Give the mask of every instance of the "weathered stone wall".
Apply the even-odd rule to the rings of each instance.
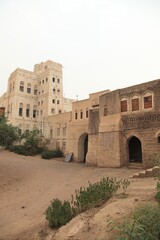
[[[98,164],[98,134],[90,134],[89,136],[88,147],[88,151],[87,155],[86,164],[87,165],[97,166]]]
[[[114,131],[110,132],[99,133],[99,137],[98,152],[98,166],[101,167],[119,167],[122,165],[121,161],[120,148],[120,144],[121,134],[119,131],[113,132]]]

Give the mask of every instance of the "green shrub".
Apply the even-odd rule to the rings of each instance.
[[[113,178],[103,178],[101,181],[93,184],[89,183],[89,185],[87,188],[83,187],[80,188],[80,190],[76,190],[75,193],[75,200],[72,194],[72,203],[79,213],[84,211],[90,208],[91,207],[95,207],[100,205],[110,199],[113,195],[120,187],[121,183],[115,179]]]
[[[18,154],[28,156],[29,155],[28,151],[25,147],[24,145],[16,145],[12,147],[11,151],[12,151]]]
[[[159,240],[160,238],[160,207],[156,206],[149,205],[146,205],[138,207],[132,215],[130,219],[126,219],[124,223],[120,226],[118,228],[120,232],[120,236],[115,239],[120,240],[146,240]]]
[[[55,157],[54,152],[50,150],[45,150],[47,151],[42,152],[41,157],[44,159],[51,159]]]
[[[120,180],[118,181],[114,178],[104,178],[98,182],[93,184],[89,183],[89,186],[85,188],[86,187],[81,187],[80,189],[75,191],[75,198],[72,194],[71,199],[71,203],[65,200],[63,204],[59,199],[54,199],[51,203],[51,204],[47,209],[45,213],[46,213],[46,219],[48,220],[50,228],[51,227],[58,227],[63,225],[70,221],[70,220],[78,214],[92,207],[100,206],[103,203],[110,199],[113,195],[121,186],[125,186],[125,190],[126,189],[129,183],[128,182],[130,181]]]
[[[53,151],[56,158],[61,157],[63,157],[63,152],[59,149]]]
[[[54,199],[51,203],[49,207],[47,208],[46,213],[46,219],[48,220],[50,228],[59,227],[66,224],[68,222],[74,217],[74,210],[71,206],[70,202],[65,200],[63,204],[59,199]]]
[[[42,155],[41,155],[43,159],[51,159],[61,157],[63,156],[63,152],[60,150],[52,150],[54,151],[50,150],[44,150],[46,151],[42,152]]]

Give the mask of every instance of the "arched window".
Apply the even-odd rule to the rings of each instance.
[[[83,110],[81,108],[80,113],[80,118],[83,119]]]
[[[31,94],[29,93],[31,93],[31,84],[29,82],[27,85],[27,93]]]
[[[37,108],[37,106],[35,104],[33,107],[33,118],[36,118]]]
[[[75,114],[75,119],[78,119],[78,113],[76,109]]]
[[[24,92],[24,82],[22,81],[21,80],[19,90],[22,92]]]
[[[88,118],[89,112],[87,107],[86,112],[86,118]]]
[[[23,116],[23,103],[20,103],[19,106],[19,116]]]
[[[29,117],[30,115],[30,104],[27,104],[26,109],[26,117]]]

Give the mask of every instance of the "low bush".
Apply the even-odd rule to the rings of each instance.
[[[12,151],[18,154],[27,156],[28,155],[29,155],[28,151],[25,147],[24,145],[16,145],[12,147],[11,151]]]
[[[28,156],[33,156],[40,153],[44,151],[44,148],[37,148],[33,146],[17,145],[15,145],[11,147],[10,150],[18,154]]]
[[[121,181],[118,181],[114,178],[103,178],[102,180],[98,182],[93,184],[89,183],[89,186],[85,188],[86,187],[81,187],[80,190],[76,190],[75,193],[75,199],[72,194],[72,203],[78,212],[79,213],[84,211],[92,207],[98,206],[110,199],[116,191],[120,188],[121,184]]]
[[[126,219],[124,223],[117,228],[120,232],[120,236],[115,239],[118,240],[159,240],[160,238],[160,207],[156,206],[148,205],[143,205],[145,206],[141,206],[135,210],[130,219]]]
[[[51,159],[61,157],[63,156],[63,152],[60,150],[52,150],[54,151],[50,150],[44,150],[46,151],[42,152],[42,155],[41,155],[43,159]]]
[[[49,207],[47,208],[46,213],[46,219],[48,220],[50,228],[59,227],[66,224],[68,222],[75,216],[74,211],[74,210],[71,206],[70,202],[68,201],[64,201],[63,203],[58,199],[54,199],[51,203]]]
[[[54,152],[50,150],[44,150],[46,151],[42,152],[41,157],[44,159],[51,159],[55,157]]]
[[[100,205],[110,199],[113,195],[122,185],[123,188],[123,186],[127,187],[128,181],[126,181],[122,180],[118,181],[114,178],[103,178],[102,180],[98,182],[93,184],[89,183],[89,186],[85,188],[86,187],[81,187],[80,189],[75,191],[75,198],[72,194],[71,199],[71,203],[65,200],[63,204],[59,199],[54,199],[51,203],[51,204],[47,209],[45,213],[50,227],[59,227],[65,224],[78,214],[92,207],[95,207]]]
[[[55,157],[59,158],[57,157],[63,157],[64,154],[63,153],[60,149],[55,149],[57,150],[53,150]]]

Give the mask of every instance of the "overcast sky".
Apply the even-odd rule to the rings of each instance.
[[[79,99],[87,98],[89,93],[108,89],[112,90],[160,78],[160,0],[13,0],[0,0],[0,96],[6,91],[8,78],[12,71],[19,67],[28,70],[32,71],[35,64],[49,59],[62,64],[63,68],[64,93],[65,97],[76,98],[77,94]]]

